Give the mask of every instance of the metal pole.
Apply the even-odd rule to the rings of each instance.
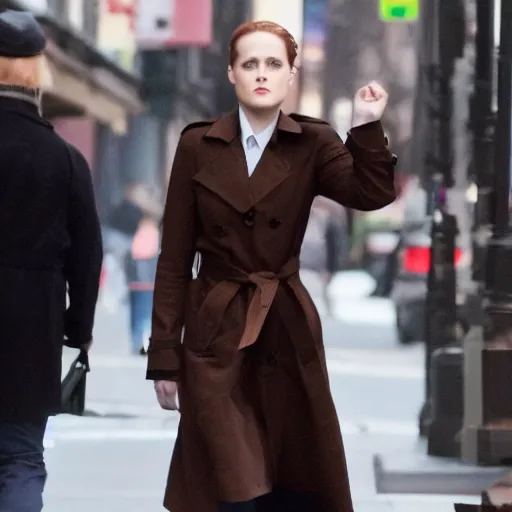
[[[464,8],[460,0],[437,0],[426,4],[423,34],[430,57],[430,64],[428,68],[429,92],[427,99],[429,118],[427,137],[433,138],[431,149],[427,154],[428,173],[426,179],[429,195],[427,210],[432,219],[431,238],[431,264],[427,280],[426,335],[425,359],[426,373],[426,398],[419,417],[420,435],[427,436],[429,455],[454,456],[457,449],[454,437],[462,422],[462,412],[459,420],[447,419],[444,413],[445,408],[437,395],[438,383],[446,379],[445,372],[451,373],[453,354],[449,351],[445,354],[442,350],[456,342],[456,276],[454,262],[455,242],[458,231],[456,217],[447,212],[446,189],[453,186],[453,140],[452,119],[453,101],[452,82],[456,59],[461,57],[464,44],[464,30],[461,34],[450,21],[465,18]],[[454,385],[445,396],[452,395],[458,388]],[[462,387],[459,394],[462,405]],[[446,356],[451,360],[447,365]]]
[[[466,425],[463,436],[466,445],[462,453],[465,460],[480,464],[507,464],[512,458],[512,376],[510,370],[512,363],[512,345],[510,341],[512,330],[512,231],[509,225],[508,209],[510,190],[510,181],[512,89],[512,3],[508,0],[501,0],[500,45],[498,67],[498,106],[496,127],[494,187],[492,192],[491,209],[493,224],[493,235],[488,245],[484,300],[484,311],[486,322],[484,326],[483,347],[480,352],[479,367],[480,378],[477,386],[481,391],[481,398],[477,396],[473,399],[479,401],[480,408],[478,422]]]
[[[512,2],[505,0],[501,0],[501,16],[500,39],[498,71],[498,109],[496,125],[496,147],[494,182],[494,191],[492,205],[492,212],[494,220],[493,239],[499,238],[509,233],[509,213],[510,169],[511,132],[512,94],[511,96],[512,79]]]
[[[469,173],[478,187],[477,201],[474,208],[474,221],[472,230],[473,246],[472,277],[475,283],[475,293],[468,299],[468,317],[471,327],[463,342],[464,352],[464,415],[461,442],[461,458],[466,461],[475,463],[478,459],[477,454],[477,441],[478,433],[474,426],[482,422],[482,376],[483,326],[485,322],[483,311],[483,299],[485,287],[485,273],[488,245],[492,232],[492,223],[491,198],[493,194],[495,122],[495,80],[496,58],[494,46],[494,38],[495,0],[476,0],[476,15],[477,31],[475,41],[475,67],[473,93],[470,105],[470,126],[473,136],[471,169]]]
[[[492,224],[490,205],[490,199],[493,187],[493,152],[495,117],[493,113],[493,87],[495,54],[494,49],[494,19],[495,9],[494,0],[477,0],[476,10],[477,26],[477,31],[475,43],[475,62],[474,89],[471,101],[471,128],[473,135],[472,173],[478,188],[478,199],[475,207],[473,235],[474,244],[473,249],[473,279],[483,287],[485,276],[485,249],[491,232]]]
[[[512,130],[511,125],[512,103],[512,1],[502,0],[501,5],[501,18],[498,72],[498,108],[496,125],[494,188],[491,203],[491,213],[494,225],[492,237],[489,244],[485,294],[486,300],[485,310],[491,321],[486,332],[486,339],[492,339],[505,334],[512,328],[512,287],[511,260],[505,259],[512,256],[512,245],[510,241],[512,234],[509,223],[510,171]]]
[[[487,246],[492,233],[492,223],[491,200],[493,188],[493,174],[495,116],[493,109],[494,97],[494,78],[495,62],[494,39],[494,26],[495,4],[494,0],[477,0],[476,9],[477,32],[475,42],[475,61],[474,84],[470,105],[470,127],[472,134],[472,159],[469,171],[471,178],[477,186],[477,201],[474,207],[472,234],[472,249],[473,253],[472,268],[472,277],[475,284],[475,292],[468,299],[468,313],[467,317],[471,325],[476,326],[483,325],[483,318],[482,301],[485,282],[485,270]]]
[[[435,153],[439,148],[434,134],[438,133],[437,118],[434,114],[441,109],[437,106],[438,98],[435,93],[434,78],[438,76],[437,65],[438,61],[437,42],[437,28],[438,22],[437,11],[438,1],[434,0],[425,4],[421,12],[421,34],[419,47],[420,57],[419,61],[420,79],[425,86],[422,90],[424,94],[423,101],[425,105],[424,112],[428,121],[419,137],[426,138],[423,182],[427,192],[426,214],[432,219],[436,204],[436,194],[437,182],[441,181]],[[431,353],[430,346],[433,333],[432,325],[429,320],[433,296],[432,263],[427,277],[426,317],[425,362],[425,401],[420,411],[419,418],[419,430],[420,436],[426,436],[431,422],[430,379],[430,359]],[[428,126],[433,128],[433,137],[427,137]],[[434,179],[437,173],[438,179]]]

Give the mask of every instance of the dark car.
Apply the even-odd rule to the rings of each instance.
[[[425,326],[427,283],[427,277],[430,264],[431,230],[431,218],[426,215],[426,195],[417,182],[412,182],[405,192],[406,196],[406,210],[400,236],[398,256],[398,269],[390,296],[395,306],[397,331],[399,342],[403,344],[425,340]],[[470,282],[470,258],[469,251],[458,238],[454,262],[456,267],[457,285],[456,297],[458,309],[462,310],[465,304],[467,295],[465,283]]]
[[[388,230],[377,231],[366,234],[364,240],[364,245],[362,263],[362,267],[369,275],[375,279],[376,284],[375,289],[371,295],[375,297],[389,297],[393,288],[393,284],[396,278],[399,267],[399,263],[398,259],[400,246],[401,230],[389,228]]]

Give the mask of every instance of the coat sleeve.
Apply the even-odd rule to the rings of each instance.
[[[321,195],[333,200],[346,207],[364,211],[369,211],[379,209],[394,201],[396,197],[394,182],[394,168],[397,158],[391,154],[386,145],[386,139],[380,122],[372,122],[352,129],[348,136],[345,145],[332,127],[328,126],[323,127],[318,139],[316,167],[316,194]]]
[[[191,280],[196,238],[196,214],[195,195],[192,183],[192,174],[194,159],[193,149],[186,140],[188,134],[183,134],[178,145],[170,177],[163,219],[161,249],[157,265],[153,304],[152,329],[148,353],[148,361],[146,377],[149,380],[179,380],[179,372],[181,364],[181,341],[187,288]]]
[[[85,159],[77,149],[69,147],[72,164],[68,212],[68,230],[71,241],[71,245],[66,255],[64,272],[68,287],[69,305],[65,315],[65,339],[64,344],[69,347],[78,348],[92,339],[95,310],[98,296],[100,275],[103,257],[101,230],[96,206],[93,186],[90,169]]]

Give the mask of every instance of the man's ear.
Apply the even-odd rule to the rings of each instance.
[[[228,75],[229,81],[233,84],[235,84],[235,81],[232,67],[230,66],[228,66]]]

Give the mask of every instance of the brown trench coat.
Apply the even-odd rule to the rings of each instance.
[[[396,158],[388,151],[380,121],[353,129],[345,145],[328,123],[303,116],[280,114],[278,125],[253,174],[249,178],[239,134],[238,111],[212,122],[193,123],[183,131],[172,169],[164,217],[162,246],[155,287],[152,335],[148,355],[148,379],[166,378],[180,380],[181,418],[163,505],[173,512],[216,512],[218,500],[234,502],[249,500],[278,486],[291,490],[313,492],[317,498],[314,512],[353,512],[342,438],[329,386],[322,339],[321,321],[311,298],[298,277],[298,259],[312,201],[318,194],[355,209],[373,211],[395,200],[394,166]],[[196,250],[203,256],[198,279],[191,280],[191,271]]]

